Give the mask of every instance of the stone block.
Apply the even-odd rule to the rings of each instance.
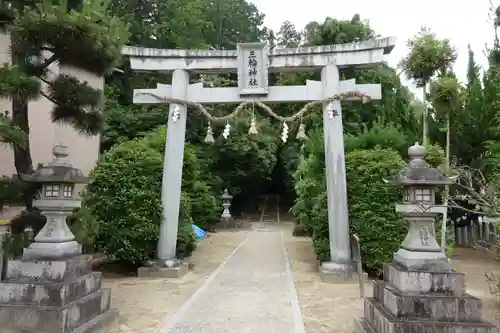
[[[496,327],[487,322],[448,322],[429,320],[427,321],[419,319],[413,320],[407,319],[403,320],[399,320],[384,308],[381,303],[377,302],[374,298],[365,298],[364,309],[364,318],[366,321],[364,325],[365,330],[360,332],[371,332],[365,329],[367,326],[377,333],[500,333]],[[359,331],[360,327],[356,327]]]
[[[170,268],[157,266],[158,265],[140,267],[137,272],[138,277],[151,278],[179,278],[185,275],[189,271],[189,267],[188,263],[181,263],[180,266]]]
[[[318,269],[321,280],[326,283],[345,284],[359,284],[359,277],[355,268],[355,263],[342,264],[338,264],[333,262],[319,262],[319,267]],[[368,275],[364,272],[362,272],[362,281],[366,282],[368,279]]]
[[[382,281],[375,281],[374,285],[377,292],[378,299],[376,299],[382,306],[398,320],[427,320],[457,322],[481,322],[482,318],[482,302],[480,299],[468,294],[458,297],[435,294],[415,294],[401,293],[391,286]]]
[[[14,329],[20,331],[42,333],[57,333],[84,332],[97,325],[100,320],[106,318],[110,307],[110,289],[102,289],[97,292],[93,293],[62,307],[52,306],[0,305],[0,320],[2,327]],[[110,314],[116,313],[115,311]]]
[[[366,320],[364,317],[356,317],[354,322],[355,330],[354,332],[357,333],[377,333]]]
[[[393,286],[399,291],[405,293],[437,293],[459,297],[465,294],[465,274],[452,271],[448,272],[436,272],[414,271],[408,270],[395,263],[390,264],[384,264],[384,280]]]
[[[46,282],[50,281],[55,282],[70,281],[84,275],[90,274],[92,270],[92,257],[88,255],[81,255],[79,256],[66,258],[58,260],[35,260],[37,261],[12,260],[8,261],[6,277],[6,281],[27,282]]]
[[[39,282],[24,282],[8,281],[0,284],[0,304],[29,305],[63,306],[100,290],[102,280],[100,272],[95,272],[79,277],[70,281],[41,283]]]
[[[358,284],[359,282],[359,278],[357,273],[342,274],[340,273],[336,274],[329,271],[322,271],[320,268],[319,273],[320,277],[322,281],[323,282],[327,283],[340,284]],[[368,277],[367,273],[363,272],[362,278],[363,284],[364,282],[365,284],[368,279]]]
[[[72,257],[77,256],[82,254],[82,246],[73,240],[74,241],[62,242],[38,242],[36,241],[30,244],[29,247],[23,250],[23,255],[22,260],[58,260],[62,258],[68,257]]]

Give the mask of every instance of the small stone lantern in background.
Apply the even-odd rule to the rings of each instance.
[[[393,183],[404,186],[403,204],[396,204],[396,211],[402,214],[409,223],[409,231],[400,248],[394,255],[394,260],[409,270],[445,271],[451,269],[450,265],[443,250],[437,242],[434,233],[434,220],[437,215],[442,213],[447,207],[435,205],[435,191],[436,187],[453,183],[438,169],[430,167],[425,160],[425,148],[417,143],[408,149],[410,161],[405,169],[398,173],[394,179]]]
[[[222,225],[229,226],[228,225],[232,219],[232,217],[229,210],[233,198],[234,197],[229,194],[227,189],[225,189],[223,195],[221,196],[222,202],[223,211],[221,216],[221,220],[220,221]]]
[[[66,222],[67,217],[71,216],[75,208],[79,208],[81,204],[80,194],[75,192],[75,184],[85,184],[88,180],[79,169],[73,168],[68,159],[69,154],[68,147],[61,145],[57,145],[52,150],[54,157],[53,161],[47,165],[41,166],[32,174],[21,176],[24,181],[28,182],[41,184],[41,189],[38,197],[33,202],[33,206],[41,210],[41,214],[45,216],[47,220],[46,224],[34,238],[34,242],[29,247],[24,249],[23,259],[56,259],[81,254],[81,245],[76,242],[73,234],[69,228]]]

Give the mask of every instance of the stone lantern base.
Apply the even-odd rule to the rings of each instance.
[[[499,333],[499,329],[489,323],[482,320],[482,303],[480,299],[466,293],[464,274],[452,271],[444,272],[414,271],[406,269],[395,263],[384,265],[384,281],[374,281],[373,297],[365,298],[364,303],[364,317],[356,318],[355,325],[357,333]]]
[[[0,322],[3,328],[30,333],[81,333],[86,332],[110,321],[117,316],[117,311],[110,308],[110,289],[101,288],[102,277],[100,272],[92,272],[92,258],[86,254],[72,257],[54,260],[12,260],[8,262],[6,280],[0,283]]]

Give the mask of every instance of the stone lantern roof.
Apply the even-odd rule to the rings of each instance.
[[[88,182],[88,178],[84,176],[83,172],[79,169],[73,168],[68,159],[69,153],[67,146],[59,145],[54,146],[52,151],[54,158],[52,162],[46,165],[41,166],[37,168],[34,173],[21,175],[22,179],[27,182],[44,183],[61,183],[84,184]]]
[[[227,189],[225,189],[223,195],[222,194],[221,199],[226,200],[230,200],[234,197],[233,196],[229,194]]]
[[[407,150],[410,158],[410,161],[405,169],[401,170],[393,179],[392,183],[399,185],[409,186],[414,185],[428,185],[430,186],[447,185],[454,183],[448,179],[440,170],[429,166],[425,160],[425,148],[417,142]]]

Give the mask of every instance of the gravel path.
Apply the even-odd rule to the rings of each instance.
[[[234,250],[247,236],[248,231],[238,231],[234,232],[221,232],[213,234],[201,243],[189,261],[195,267],[181,279],[153,279],[130,277],[105,278],[105,287],[112,287],[112,306],[120,311],[120,316],[113,324],[98,331],[98,333],[158,333],[164,325],[170,321],[172,317],[179,309],[204,282],[212,273]]]
[[[193,296],[184,305],[168,324],[162,329],[160,333],[228,333],[232,332],[247,333],[305,333],[304,328],[293,282],[283,244],[282,230],[279,226],[264,224],[256,224],[247,238]]]
[[[203,242],[190,260],[195,268],[180,280],[156,279],[120,278],[106,279],[105,285],[113,288],[113,306],[120,309],[120,318],[113,326],[104,329],[99,333],[163,333],[212,332],[223,333],[231,331],[241,333],[252,332],[289,333],[300,332],[300,319],[290,279],[287,274],[287,257],[290,265],[306,333],[353,333],[353,319],[363,313],[363,304],[357,284],[330,284],[322,282],[317,273],[317,266],[311,240],[307,238],[292,236],[293,225],[288,223],[274,224],[262,223],[250,234],[246,231],[216,233]],[[482,255],[480,251],[468,249],[458,249],[452,260],[454,268],[466,274],[468,292],[484,300],[484,318],[500,327],[500,297],[491,295],[484,277],[484,272],[493,272],[500,277],[500,264]],[[365,285],[366,296],[372,295],[371,282]],[[282,252],[281,229],[286,250]],[[235,251],[248,234],[248,239]]]

